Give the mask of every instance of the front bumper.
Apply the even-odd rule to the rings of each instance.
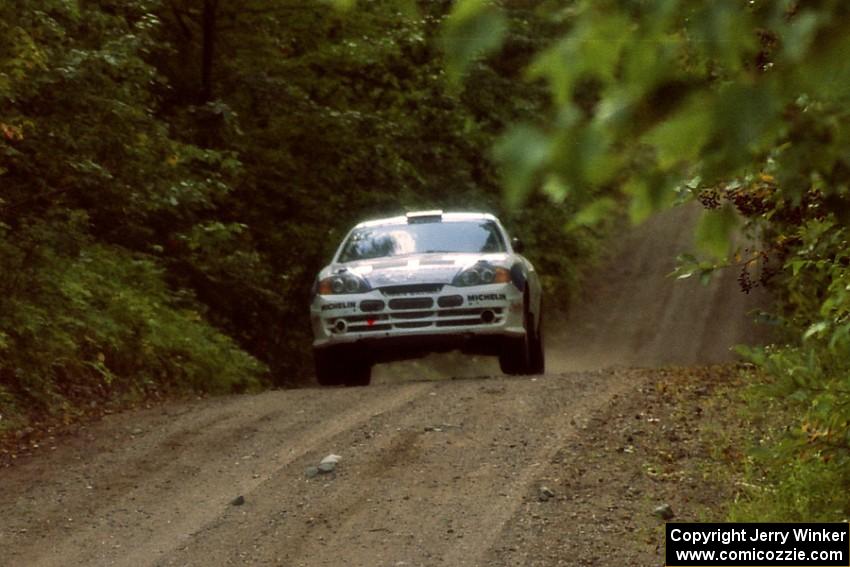
[[[456,348],[462,348],[471,338],[479,339],[523,336],[523,295],[512,283],[464,287],[439,284],[377,289],[361,294],[315,296],[311,306],[311,320],[314,337],[313,347],[319,349],[337,345],[352,345],[358,343],[374,347],[420,341],[424,350],[433,345],[435,350],[446,350],[456,342]]]

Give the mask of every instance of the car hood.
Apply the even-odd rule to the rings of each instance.
[[[333,264],[324,269],[319,277],[327,277],[335,273],[346,270],[361,276],[374,288],[392,285],[427,283],[451,283],[460,271],[483,260],[493,264],[506,266],[510,255],[504,254],[427,254],[373,259],[345,263]]]

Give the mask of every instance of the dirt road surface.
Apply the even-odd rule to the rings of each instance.
[[[655,433],[668,441],[674,434],[680,465],[700,451],[688,440],[698,418],[671,412],[671,391],[704,393],[724,372],[693,366],[731,360],[728,346],[754,337],[746,315],[748,298],[737,291],[732,273],[706,288],[665,278],[677,250],[686,246],[695,211],[685,209],[669,212],[624,236],[620,253],[599,270],[569,322],[550,321],[547,375],[529,378],[486,377],[434,380],[382,378],[369,388],[295,390],[176,403],[109,417],[0,472],[0,565],[49,566],[84,565],[203,565],[366,566],[661,565],[657,521],[649,512],[661,496],[685,508],[677,518],[693,520],[698,511],[686,509],[706,491],[698,476],[680,473],[674,486],[663,484],[664,472],[644,475]],[[334,472],[308,478],[304,471],[332,452],[343,457]],[[669,363],[690,367],[659,369]]]
[[[719,272],[706,287],[695,278],[677,281],[669,277],[676,265],[676,258],[680,253],[693,251],[693,232],[702,210],[694,204],[657,215],[636,229],[624,233],[618,252],[603,266],[592,275],[584,287],[583,297],[575,305],[567,322],[551,331],[547,362],[550,370],[560,371],[596,369],[619,365],[643,367],[657,367],[665,365],[695,365],[730,361],[736,359],[729,347],[738,344],[755,344],[766,339],[768,331],[753,324],[752,311],[766,307],[767,299],[759,287],[750,294],[742,293],[737,283],[738,271],[734,269]]]

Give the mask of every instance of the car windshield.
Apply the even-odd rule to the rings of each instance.
[[[426,253],[497,253],[505,251],[505,244],[498,228],[493,221],[464,221],[462,222],[432,222],[366,227],[355,230],[346,241],[338,260],[340,262],[349,262],[358,260]]]

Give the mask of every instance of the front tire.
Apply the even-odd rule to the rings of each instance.
[[[525,332],[521,338],[516,338],[506,339],[502,349],[499,355],[499,362],[501,371],[508,375],[520,375],[527,374],[530,367],[531,354],[530,341],[533,335],[533,321],[528,310],[528,300],[526,296],[523,312],[523,325]]]
[[[541,304],[541,309],[533,338],[530,347],[530,374],[545,374],[545,358],[543,334],[543,313]]]
[[[319,350],[314,350],[314,359],[316,378],[319,385],[324,386],[336,386],[342,384],[342,369],[340,363],[340,358],[334,349],[323,349]]]
[[[338,347],[314,350],[314,359],[317,382],[322,386],[366,386],[370,384],[372,363],[369,359],[345,351]]]
[[[542,330],[542,311],[537,325],[526,307],[524,313],[523,322],[526,333],[522,338],[514,339],[507,339],[499,356],[499,361],[502,372],[509,375],[526,375],[543,374],[545,370],[545,359]]]
[[[525,374],[528,366],[528,345],[525,337],[517,339],[506,339],[502,349],[499,355],[499,363],[501,371],[505,374],[510,375],[518,375]]]
[[[349,387],[368,386],[371,381],[371,376],[372,364],[369,360],[359,357],[351,357],[348,361],[347,367],[344,371],[343,376],[343,383]]]

